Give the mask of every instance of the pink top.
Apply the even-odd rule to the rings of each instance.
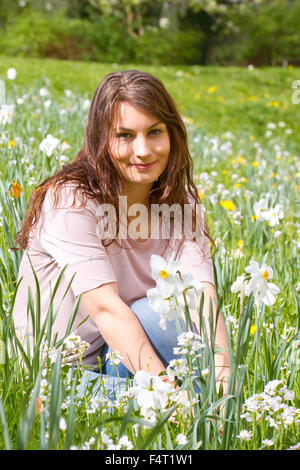
[[[59,306],[59,312],[55,320],[53,329],[58,332],[57,339],[64,337],[69,318],[78,295],[110,282],[117,282],[120,297],[129,307],[134,301],[147,296],[147,291],[157,285],[151,276],[150,259],[153,253],[161,256],[168,240],[156,239],[149,239],[145,242],[139,242],[129,237],[120,243],[132,249],[122,249],[114,243],[105,248],[97,234],[97,201],[87,200],[85,207],[79,208],[76,201],[76,207],[71,208],[74,195],[69,184],[62,189],[58,208],[52,209],[52,194],[48,191],[45,197],[40,219],[30,236],[28,248],[24,251],[19,270],[18,280],[22,278],[17,293],[13,313],[15,325],[25,333],[31,326],[30,317],[27,325],[27,302],[28,290],[30,286],[34,302],[36,298],[36,289],[34,277],[28,256],[38,279],[41,293],[41,325],[45,318],[49,305],[50,295],[63,268],[68,264],[64,272],[53,302],[53,313]],[[176,258],[181,261],[181,271],[191,273],[196,280],[209,282],[215,285],[213,269],[208,240],[207,238],[203,246],[205,257],[197,244],[190,240],[184,240]],[[98,328],[90,317],[80,327],[75,327],[89,315],[80,302],[73,328],[81,338],[89,343],[90,347],[84,354],[84,363],[92,365],[98,364],[97,357],[105,343]],[[167,260],[171,257],[172,250],[170,246],[162,256]],[[76,273],[67,293],[67,288],[74,273]]]

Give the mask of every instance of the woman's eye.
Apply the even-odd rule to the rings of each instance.
[[[153,135],[159,135],[162,131],[158,129],[155,129],[150,132],[155,134]]]
[[[126,133],[121,133],[123,134],[118,134],[117,137],[120,138],[126,139],[126,138],[130,137],[130,134]]]
[[[132,135],[128,133],[120,133],[122,134],[117,134],[117,138],[126,139],[128,139],[132,137]],[[163,132],[159,129],[154,129],[149,132],[149,135],[158,135],[162,133]]]

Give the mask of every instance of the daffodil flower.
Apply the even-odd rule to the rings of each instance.
[[[250,265],[245,268],[246,272],[251,274],[251,278],[249,283],[245,287],[245,294],[249,296],[252,291],[256,298],[262,300],[263,303],[269,306],[273,305],[275,301],[275,297],[281,290],[274,284],[267,281],[273,277],[273,272],[272,268],[264,264],[263,263],[261,267],[255,260],[250,260]]]
[[[17,181],[13,180],[12,182],[11,189],[10,188],[9,193],[10,197],[19,198],[20,196],[20,192],[24,191],[23,190],[19,183]]]
[[[158,376],[152,374],[142,370],[137,371],[134,377],[134,381],[135,385],[131,389],[135,396],[138,404],[141,408],[143,413],[147,409],[151,408],[155,410],[163,408],[168,404],[169,394],[174,392],[174,388],[170,383],[162,381]]]
[[[243,285],[244,283],[244,293],[248,296],[253,292],[256,304],[259,305],[261,300],[265,305],[270,306],[274,304],[276,299],[276,295],[281,291],[275,284],[268,282],[273,276],[273,272],[272,268],[263,263],[260,267],[258,262],[254,260],[250,260],[250,265],[245,268],[246,273],[250,274],[250,278],[249,282],[245,282],[245,275],[238,276],[237,280],[232,284],[231,288],[231,292],[235,293],[241,291]]]
[[[191,308],[196,308],[196,302],[195,295],[200,295],[204,288],[203,284],[193,279],[191,273],[180,273],[180,262],[172,260],[168,261],[157,255],[152,254],[150,264],[152,272],[152,277],[156,282],[156,287],[148,290],[147,293],[150,308],[161,316],[160,325],[162,329],[166,329],[166,320],[172,321],[177,314],[177,305],[184,308],[186,304]]]
[[[39,148],[42,151],[49,157],[50,157],[55,149],[58,145],[60,141],[56,138],[49,134],[48,134],[46,138],[40,143]]]

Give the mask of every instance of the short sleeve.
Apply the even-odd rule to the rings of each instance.
[[[61,269],[68,265],[64,272],[64,276],[69,282],[74,274],[76,273],[71,285],[73,291],[75,296],[109,282],[118,282],[105,249],[102,244],[101,240],[97,235],[97,219],[95,215],[95,206],[96,202],[90,200],[82,207],[76,202],[75,207],[71,207],[74,200],[74,194],[70,186],[64,186],[61,191],[57,208],[53,208],[53,204],[54,198],[53,193],[48,190],[45,197],[42,215],[42,221],[39,236],[40,246],[42,250],[52,257]]]
[[[195,241],[189,240],[184,240],[179,250],[178,254],[176,258],[180,261],[181,265],[180,270],[183,272],[188,272],[192,274],[194,279],[200,282],[209,282],[215,286],[214,272],[213,268],[213,264],[207,236],[201,248]]]

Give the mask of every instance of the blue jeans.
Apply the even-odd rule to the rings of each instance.
[[[160,316],[149,307],[148,298],[144,297],[133,303],[130,307],[140,322],[153,348],[163,363],[166,368],[171,360],[177,358],[174,354],[173,350],[177,345],[178,329],[175,320],[170,321],[166,320],[166,331],[159,326]],[[82,392],[90,380],[95,380],[95,388],[100,379],[105,383],[105,393],[108,398],[114,397],[120,390],[125,391],[128,384],[132,378],[131,372],[121,363],[116,366],[112,364],[110,360],[106,360],[106,354],[112,350],[106,344],[101,356],[102,370],[102,374],[87,370],[84,372],[81,384]],[[181,329],[186,330],[185,324]],[[100,388],[98,383],[98,392]]]

